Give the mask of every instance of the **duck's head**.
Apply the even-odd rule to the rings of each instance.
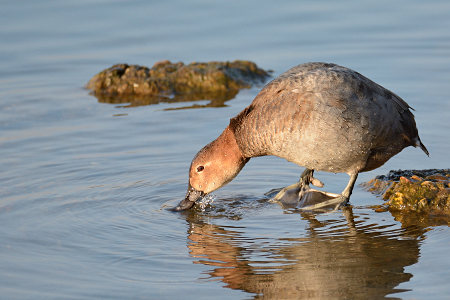
[[[218,189],[234,179],[249,159],[243,157],[234,137],[234,135],[228,127],[218,138],[201,149],[193,159],[190,166],[188,188],[185,199],[181,201],[175,209],[177,211],[185,210],[191,208],[197,200],[210,193]]]

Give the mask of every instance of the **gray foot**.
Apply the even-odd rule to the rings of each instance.
[[[304,185],[300,182],[297,182],[297,183],[290,185],[281,189],[271,200],[271,202],[279,202],[289,194],[295,194],[297,198],[303,187],[303,189],[309,189],[309,186],[302,186]]]
[[[318,187],[322,187],[325,185],[321,181],[313,177],[314,170],[310,169],[305,169],[300,178],[298,182],[281,189],[281,190],[270,200],[274,202],[280,201],[284,198],[292,198],[292,195],[295,195],[297,199],[297,203],[301,199],[305,192],[307,192],[310,188],[310,183]]]
[[[338,195],[338,196],[322,202],[311,205],[305,206],[300,209],[305,210],[315,210],[330,206],[334,207],[333,211],[334,210],[337,210],[343,207],[348,205],[349,198],[342,195]]]

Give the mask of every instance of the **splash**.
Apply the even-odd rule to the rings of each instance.
[[[199,207],[201,211],[205,211],[205,210],[207,206],[212,204],[216,198],[216,197],[217,196],[208,194],[196,203],[198,207]]]

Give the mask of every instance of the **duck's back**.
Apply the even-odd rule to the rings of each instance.
[[[336,172],[349,172],[353,170],[365,171],[373,169],[381,165],[405,147],[417,144],[418,136],[414,118],[407,103],[396,95],[353,70],[333,64],[319,63],[309,63],[294,67],[267,84],[250,105],[230,122],[230,127],[234,132],[239,146],[244,155],[248,157],[267,155],[275,155],[312,169]]]

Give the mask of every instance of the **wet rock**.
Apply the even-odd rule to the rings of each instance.
[[[449,180],[450,176],[449,169],[430,169],[426,170],[406,170],[390,171],[389,174],[379,176],[362,185],[368,190],[381,196],[386,202],[385,204],[390,211],[414,211],[422,213],[450,215],[450,185]]]
[[[249,88],[254,84],[263,83],[270,76],[268,71],[261,69],[254,62],[237,60],[232,62],[196,62],[186,65],[182,62],[174,63],[167,60],[155,63],[152,68],[137,65],[119,64],[113,66],[98,73],[85,86],[98,98],[100,102],[119,103],[132,102],[136,97],[140,103],[147,104],[157,103],[161,100],[165,102],[171,102],[195,100],[207,99],[213,101],[217,99],[225,101],[234,97],[240,89]]]

